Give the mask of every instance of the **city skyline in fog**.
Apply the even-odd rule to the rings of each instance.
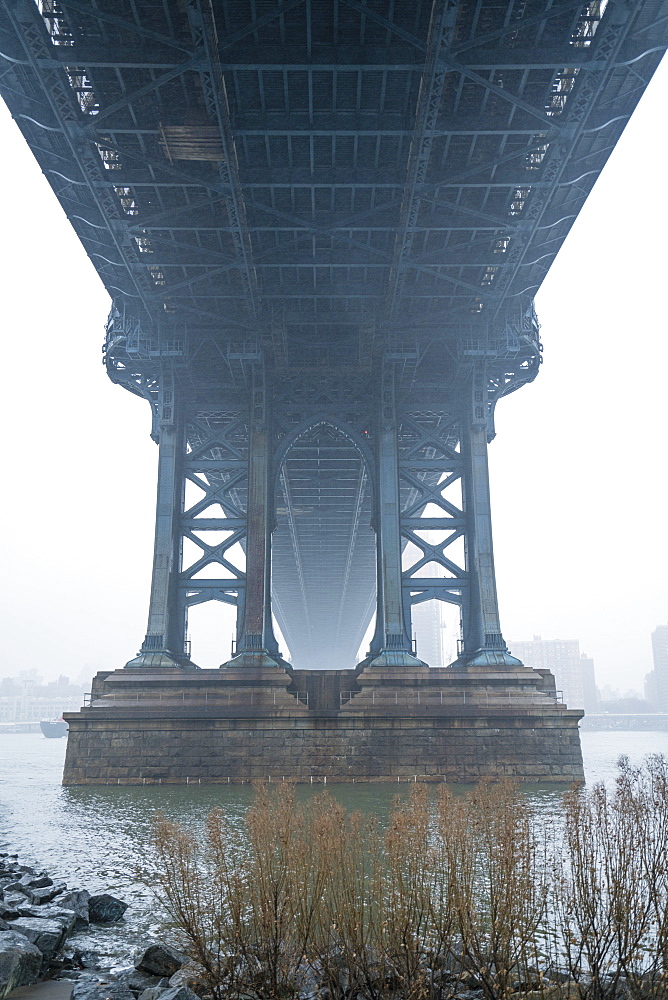
[[[595,659],[598,685],[641,691],[644,676],[652,667],[650,632],[668,620],[664,374],[668,360],[664,311],[666,140],[661,128],[668,82],[668,62],[663,61],[536,297],[546,360],[536,381],[498,404],[496,439],[490,447],[495,548],[503,632],[509,644],[541,635],[544,639],[579,639],[581,649]],[[120,667],[137,652],[145,631],[152,553],[157,450],[149,437],[150,417],[146,403],[110,383],[101,364],[101,347],[109,298],[16,126],[0,105],[0,133],[5,153],[0,165],[5,202],[4,265],[5,384],[1,403],[5,442],[6,487],[2,494],[4,627],[0,647],[0,678],[36,668],[46,679]],[[228,658],[233,624],[231,610],[209,605],[195,609],[191,622],[194,661],[212,668]],[[455,637],[451,622],[445,642]]]

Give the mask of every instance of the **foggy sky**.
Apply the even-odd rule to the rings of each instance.
[[[499,403],[496,438],[490,449],[495,544],[503,629],[506,638],[576,638],[595,660],[598,684],[641,691],[643,675],[651,668],[650,631],[668,621],[666,409],[666,288],[668,284],[665,103],[668,90],[668,62],[664,60],[544,283],[537,300],[546,360],[536,382]],[[109,382],[100,361],[109,298],[7,110],[0,103],[0,182],[4,197],[2,250],[3,380],[0,413],[4,442],[4,487],[0,496],[2,551],[0,676],[35,667],[47,677],[120,667],[137,652],[145,631],[151,559],[157,449],[150,439],[149,405]],[[228,609],[211,604],[195,610],[191,622],[194,659],[203,666],[216,666],[228,657],[233,624]]]

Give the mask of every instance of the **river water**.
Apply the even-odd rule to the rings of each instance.
[[[78,947],[96,951],[108,966],[126,965],[133,948],[160,934],[160,924],[148,889],[138,882],[136,873],[149,847],[151,828],[156,811],[189,824],[198,824],[215,805],[223,808],[231,824],[241,824],[244,813],[254,794],[249,786],[159,786],[63,788],[60,783],[67,740],[46,739],[40,734],[4,734],[0,734],[0,849],[19,854],[21,862],[46,869],[54,877],[93,892],[108,891],[130,903],[124,923],[108,928],[91,930],[72,939]],[[649,753],[668,754],[668,732],[581,732],[587,783],[613,780],[619,755],[626,754],[637,764]],[[402,785],[357,785],[331,785],[328,790],[349,807],[384,814]],[[547,805],[561,793],[555,786],[535,786],[528,791]]]

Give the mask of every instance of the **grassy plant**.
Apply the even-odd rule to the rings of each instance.
[[[246,816],[245,836],[231,835],[221,811],[211,813],[201,836],[159,817],[156,824],[154,861],[148,878],[201,972],[204,992],[216,999],[274,1000],[316,996],[328,1000],[448,1000],[470,987],[488,1000],[537,996],[591,1000],[659,1000],[668,996],[668,763],[656,756],[639,769],[622,760],[615,788],[571,789],[555,824],[540,822],[519,790],[509,783],[484,783],[467,795],[454,795],[444,786],[434,801],[420,785],[394,804],[384,829],[359,813],[349,813],[327,794],[300,801],[289,783],[271,792],[262,786]]]

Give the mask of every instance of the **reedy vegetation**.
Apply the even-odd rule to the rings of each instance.
[[[221,811],[212,811],[200,836],[159,816],[155,832],[155,858],[147,879],[181,936],[184,947],[200,968],[205,991],[217,1000],[226,997],[254,1000],[289,998],[446,1000],[473,988],[488,1000],[512,997],[653,1000],[668,996],[668,762],[656,755],[638,769],[621,759],[615,788],[574,788],[564,796],[561,809],[546,818],[514,785],[485,783],[463,796],[442,787],[433,801],[423,786],[413,786],[406,799],[397,800],[383,829],[369,817],[348,812],[326,793],[300,802],[293,786],[260,787],[246,816],[246,837],[231,834]]]

